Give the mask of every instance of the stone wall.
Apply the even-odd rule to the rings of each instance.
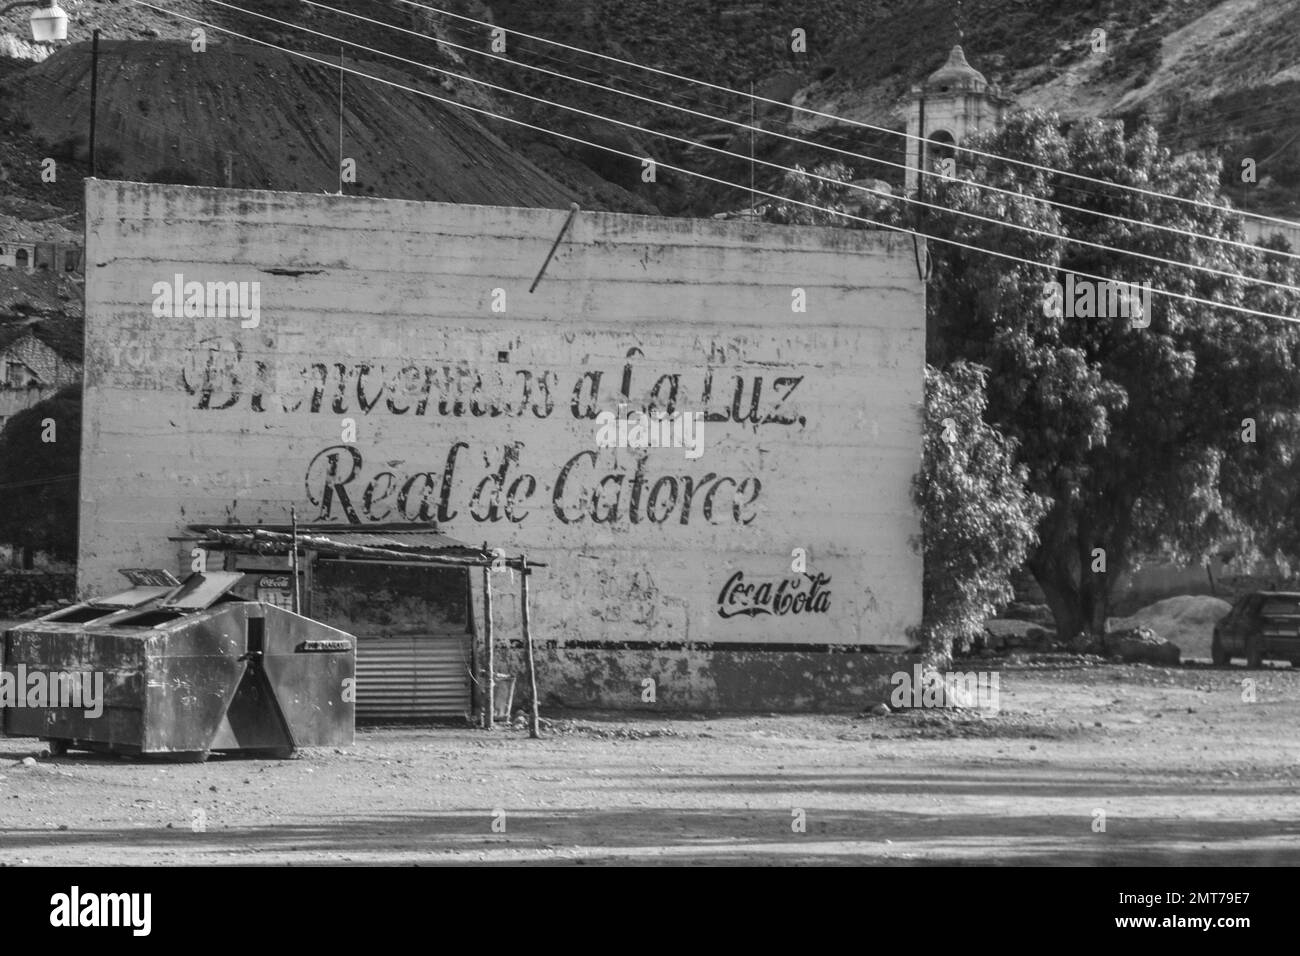
[[[62,599],[72,599],[75,591],[75,575],[70,573],[43,571],[2,570],[0,574],[0,617],[11,617],[39,605]]]

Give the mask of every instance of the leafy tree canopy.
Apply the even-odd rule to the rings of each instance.
[[[75,560],[77,547],[78,481],[80,450],[81,386],[69,386],[55,395],[13,415],[0,433],[0,492],[5,500],[0,512],[0,539],[15,546],[43,551],[63,560]]]
[[[1013,597],[1011,574],[1022,564],[1036,540],[1035,529],[1050,503],[1026,490],[1027,470],[1015,462],[1015,445],[985,421],[986,369],[958,360],[946,371],[926,367],[922,469],[913,482],[913,497],[922,515],[923,588],[924,602],[922,644],[935,661],[947,660],[953,649],[963,650],[981,632],[985,619]]]
[[[1294,285],[1298,276],[1290,260],[1149,227],[1151,222],[1202,235],[1244,241],[1237,215],[959,153],[957,179],[928,179],[931,203],[993,219],[987,223],[943,211],[925,211],[919,223],[929,233],[1045,264],[1025,265],[936,242],[929,247],[934,263],[928,298],[928,361],[941,368],[962,358],[988,367],[988,420],[1016,444],[1032,491],[1051,500],[1028,565],[1046,594],[1062,637],[1103,632],[1112,583],[1142,555],[1158,553],[1191,561],[1227,544],[1254,556],[1279,544],[1287,525],[1284,475],[1300,440],[1300,337],[1294,324],[1153,294],[1142,326],[1125,315],[1080,318],[1044,306],[1049,282],[1065,283],[1068,272],[1084,273],[1287,316],[1300,315],[1296,293],[1067,242],[1067,237]],[[1121,124],[1088,120],[1062,134],[1055,116],[1032,111],[1013,116],[1000,128],[967,142],[984,151],[1221,206],[1215,161],[1207,156],[1174,157],[1147,127],[1127,137]],[[1129,218],[1135,225],[1033,202],[1031,196]],[[976,181],[1024,193],[1013,197],[975,187]],[[1046,236],[1010,229],[1009,222],[1040,228]]]

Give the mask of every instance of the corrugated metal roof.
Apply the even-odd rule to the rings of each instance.
[[[422,526],[398,526],[359,530],[356,526],[323,526],[299,525],[297,533],[299,549],[313,551],[320,555],[391,560],[409,559],[448,566],[486,566],[503,559],[508,566],[521,567],[522,556],[499,557],[496,552],[474,547]],[[242,526],[193,524],[189,529],[206,538],[208,543],[219,547],[232,547],[264,552],[277,552],[290,549],[292,540],[291,528],[284,526]]]
[[[6,349],[28,336],[32,336],[63,359],[80,364],[83,360],[81,324],[79,320],[72,320],[63,318],[7,322],[0,316],[0,349]],[[0,298],[4,292],[0,290]]]
[[[480,549],[424,526],[385,526],[373,528],[358,528],[354,525],[324,525],[300,524],[297,529],[298,536],[325,539],[341,545],[376,547],[425,553],[453,550],[477,555],[485,553]],[[294,529],[287,525],[196,525],[190,525],[191,531],[217,531],[229,534],[248,534],[258,532],[268,532],[275,535],[290,535]]]
[[[52,315],[67,316],[76,320],[79,327],[82,313],[83,285],[80,277],[66,273],[43,270],[27,273],[19,269],[0,267],[0,315]]]

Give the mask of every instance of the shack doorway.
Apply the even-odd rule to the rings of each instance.
[[[397,721],[470,716],[472,704],[473,637],[466,569],[320,558],[314,564],[309,605],[312,618],[353,634],[357,640],[357,719],[361,721]]]

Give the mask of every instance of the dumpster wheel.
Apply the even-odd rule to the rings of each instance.
[[[65,739],[52,739],[47,739],[46,743],[52,757],[62,757],[67,755],[69,748],[69,741]]]

